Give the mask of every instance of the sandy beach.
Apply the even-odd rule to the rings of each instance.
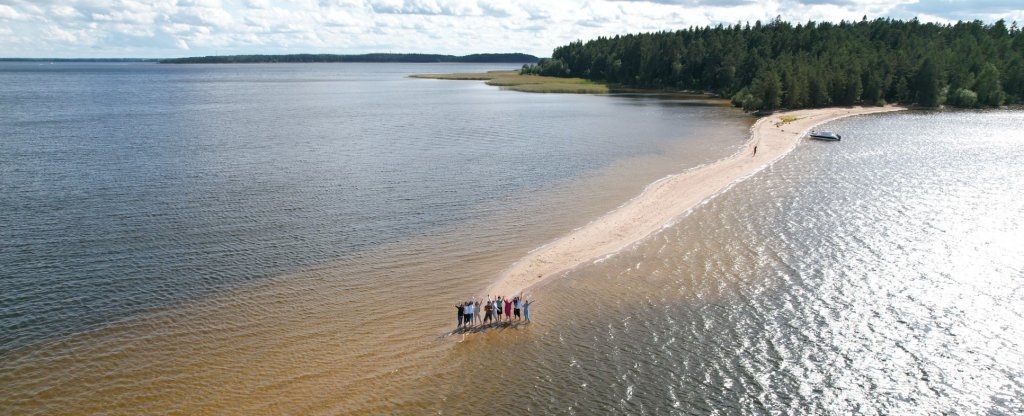
[[[857,115],[904,110],[902,106],[810,109],[784,112],[761,118],[751,127],[751,139],[738,152],[728,158],[681,173],[669,176],[650,184],[637,196],[616,209],[578,229],[531,252],[504,271],[485,293],[513,295],[553,277],[559,276],[580,265],[598,260],[630,246],[655,233],[709,198],[757,172],[789,153],[806,134],[817,125],[840,118]]]

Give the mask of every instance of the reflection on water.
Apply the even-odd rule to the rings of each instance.
[[[473,342],[447,361],[455,374],[470,372],[475,380],[515,370],[518,388],[486,390],[502,406],[518,406],[549,413],[762,413],[1020,414],[1024,409],[1024,305],[1024,202],[1018,194],[1024,187],[1024,167],[1016,159],[1024,150],[1020,112],[878,114],[830,123],[826,128],[843,132],[842,143],[807,142],[771,168],[734,187],[636,249],[583,269],[538,291],[537,322],[529,332],[495,342]],[[477,388],[453,389],[441,408],[459,413],[476,408]]]

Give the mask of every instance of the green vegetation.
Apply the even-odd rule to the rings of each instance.
[[[493,71],[484,73],[429,74],[410,75],[414,78],[422,78],[456,80],[485,80],[488,85],[497,86],[505,89],[524,92],[545,93],[568,93],[601,94],[610,92],[607,85],[580,78],[569,78],[522,74],[516,71]]]
[[[733,104],[749,110],[765,110],[859,104],[880,105],[890,102],[933,107],[945,104],[968,107],[1024,103],[1024,34],[1015,22],[1008,28],[1002,19],[989,26],[979,21],[939,24],[883,19],[855,22],[790,24],[777,18],[767,24],[698,27],[672,32],[642,33],[575,42],[556,48],[551,57],[523,67],[520,73],[562,77],[577,77],[625,87],[709,91],[732,99]]]
[[[180,64],[219,63],[304,63],[359,62],[406,63],[529,63],[538,61],[537,57],[530,55],[518,53],[486,54],[474,54],[463,56],[428,54],[404,54],[377,53],[357,55],[316,54],[264,55],[239,55],[192,57],[160,60],[159,63]]]

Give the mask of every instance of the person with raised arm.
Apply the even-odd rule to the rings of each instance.
[[[531,304],[535,302],[536,301],[528,301],[524,299],[521,304],[523,310],[524,318],[525,322],[530,322],[530,318],[529,307]]]
[[[504,311],[506,318],[507,321],[511,321],[512,318],[511,313],[512,302],[509,299],[505,298],[504,301]]]
[[[502,298],[500,295],[495,301],[495,307],[498,311],[498,319],[494,321],[497,322],[502,322]]]
[[[517,296],[513,298],[513,314],[515,318],[517,321],[521,320],[521,314],[520,305],[521,301],[519,296]]]
[[[493,321],[494,310],[493,303],[489,295],[484,305],[483,325]]]
[[[457,328],[458,328],[462,327],[464,319],[464,304],[460,303],[457,304],[453,306],[457,309]]]

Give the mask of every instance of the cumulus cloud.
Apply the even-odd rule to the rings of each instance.
[[[19,12],[15,9],[8,5],[0,4],[0,20],[26,20],[27,16]]]
[[[910,0],[429,0],[0,0],[0,56],[122,56],[161,57],[223,53],[359,53],[384,51],[464,54],[480,52],[525,52],[545,56],[556,46],[578,39],[655,30],[672,30],[694,25],[732,24],[739,22],[767,21],[777,16],[789,21],[826,20],[859,20],[861,16],[907,18],[918,16],[927,21],[986,20],[1024,20],[1024,5],[1011,0],[952,0],[929,2]]]

